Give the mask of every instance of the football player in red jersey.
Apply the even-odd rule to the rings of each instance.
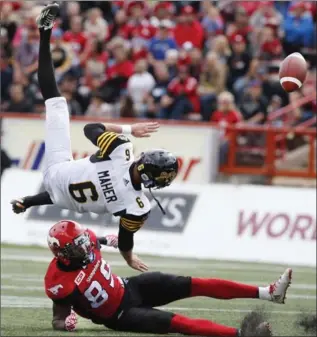
[[[147,272],[134,277],[122,278],[113,274],[109,265],[101,256],[100,247],[101,242],[92,231],[86,229],[74,221],[63,220],[54,225],[50,230],[48,236],[48,245],[55,256],[49,266],[45,278],[45,289],[47,296],[53,300],[53,329],[71,331],[75,329],[77,322],[76,314],[114,330],[141,333],[180,333],[189,335],[212,336],[271,336],[271,329],[269,324],[263,320],[261,313],[255,312],[248,314],[242,323],[241,329],[222,325],[208,320],[191,318],[170,312],[160,310],[153,308],[165,305],[177,300],[198,296],[202,296],[221,299],[250,298],[266,300],[282,304],[284,302],[287,290],[291,282],[292,270],[288,268],[278,280],[267,287],[258,287],[220,279],[188,277],[165,274],[158,272]]]

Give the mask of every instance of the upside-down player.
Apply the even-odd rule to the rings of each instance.
[[[89,157],[79,160],[73,160],[71,147],[69,121],[69,114],[66,100],[59,93],[55,79],[50,49],[50,38],[55,19],[59,10],[59,4],[50,4],[43,9],[37,21],[40,32],[40,43],[38,77],[40,88],[46,105],[45,140],[44,184],[46,192],[12,201],[14,213],[20,213],[33,206],[46,205],[52,204],[81,213],[86,212],[92,212],[100,214],[109,213],[120,217],[119,242],[120,252],[131,267],[141,271],[147,270],[147,266],[136,256],[132,253],[133,245],[133,234],[142,227],[150,212],[150,202],[142,190],[141,183],[146,188],[162,188],[171,184],[178,171],[178,162],[175,156],[164,150],[154,150],[143,153],[139,159],[134,160],[132,143],[121,133],[127,131],[131,132],[135,137],[147,137],[158,129],[158,123],[144,123],[127,126],[95,124],[87,124],[84,129],[85,136],[95,145],[99,147],[97,153]]]
[[[271,336],[271,329],[268,323],[261,320],[261,316],[256,316],[244,321],[240,329],[221,325],[208,320],[195,319],[153,308],[179,300],[191,297],[200,296],[222,299],[245,298],[266,300],[278,303],[284,303],[287,290],[291,282],[292,270],[288,268],[277,281],[266,287],[258,287],[220,279],[187,277],[165,274],[157,272],[151,273],[147,272],[134,277],[124,278],[112,274],[109,264],[103,260],[100,250],[100,243],[93,232],[72,221],[65,220],[57,223],[50,230],[48,236],[48,245],[55,256],[49,266],[45,278],[45,288],[47,296],[53,300],[53,316],[52,325],[54,329],[72,331],[76,328],[77,321],[76,314],[114,330],[121,331],[145,333],[178,333],[201,336]]]

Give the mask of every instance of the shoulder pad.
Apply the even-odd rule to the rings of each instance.
[[[99,150],[95,155],[95,160],[98,161],[102,160],[109,159],[109,155],[114,151],[114,149],[123,144],[131,141],[124,135],[106,131],[98,137],[97,142],[98,148],[99,146]]]
[[[74,280],[79,271],[66,273],[58,269],[56,265],[56,260],[54,259],[49,266],[45,278],[45,291],[47,296],[53,300],[59,300],[67,297],[72,294],[76,287]]]

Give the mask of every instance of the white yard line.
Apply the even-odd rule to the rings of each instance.
[[[44,287],[36,286],[26,286],[6,285],[1,285],[1,290],[7,290],[24,291],[28,292],[33,291],[39,291],[44,292]],[[292,299],[311,300],[316,300],[316,295],[304,294],[288,294],[287,297],[287,299]],[[22,296],[21,298],[26,298]]]
[[[242,263],[236,262],[237,263],[229,262],[210,262],[202,260],[191,261],[192,264],[191,267],[200,268],[210,269],[211,273],[214,270],[224,270],[229,272],[233,270],[235,271],[258,272],[264,273],[269,272],[275,272],[280,273],[283,271],[283,267],[273,266],[269,266],[265,265],[261,267],[261,263],[252,265],[247,265]],[[173,258],[168,258],[164,257],[164,262],[160,262],[153,260],[149,257],[150,258],[145,258],[146,262],[153,268],[171,269],[180,270],[188,270],[189,268],[188,260],[180,261],[173,261]],[[1,261],[24,261],[35,262],[48,263],[53,259],[48,256],[43,256],[27,254],[10,254],[3,252],[1,255]],[[314,268],[300,267],[296,267],[296,273],[316,274],[316,270]],[[112,260],[112,256],[109,256],[109,260],[110,264],[116,267],[126,266],[126,264],[123,260],[115,259]]]
[[[52,304],[50,300],[42,298],[30,297],[11,296],[7,296],[3,295],[1,298],[1,307],[4,308],[51,308]],[[246,313],[252,310],[240,309],[221,309],[205,308],[183,307],[172,307],[167,306],[159,308],[163,310],[178,311],[185,311],[208,312],[227,312]],[[294,315],[298,315],[304,312],[301,311],[277,310],[270,310],[270,314]]]

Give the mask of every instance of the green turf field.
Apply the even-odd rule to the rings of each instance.
[[[1,250],[1,336],[116,336],[121,335],[110,331],[101,326],[94,325],[88,321],[80,318],[76,333],[58,333],[51,330],[51,303],[45,296],[43,285],[43,277],[51,257],[50,253],[47,249],[37,248],[24,248],[2,245]],[[312,268],[294,267],[293,284],[289,291],[289,295],[285,305],[280,305],[252,300],[237,300],[225,301],[201,298],[190,299],[173,303],[169,306],[169,310],[199,318],[211,319],[223,324],[238,326],[245,313],[259,305],[263,305],[268,313],[273,327],[274,336],[304,336],[303,331],[295,327],[294,323],[302,311],[316,313],[316,270]],[[262,264],[253,264],[230,262],[187,260],[149,257],[144,257],[152,271],[160,271],[185,275],[225,278],[260,285],[265,285],[276,279],[286,266]],[[113,272],[121,276],[127,276],[136,274],[125,265],[118,253],[105,256],[112,266]]]

